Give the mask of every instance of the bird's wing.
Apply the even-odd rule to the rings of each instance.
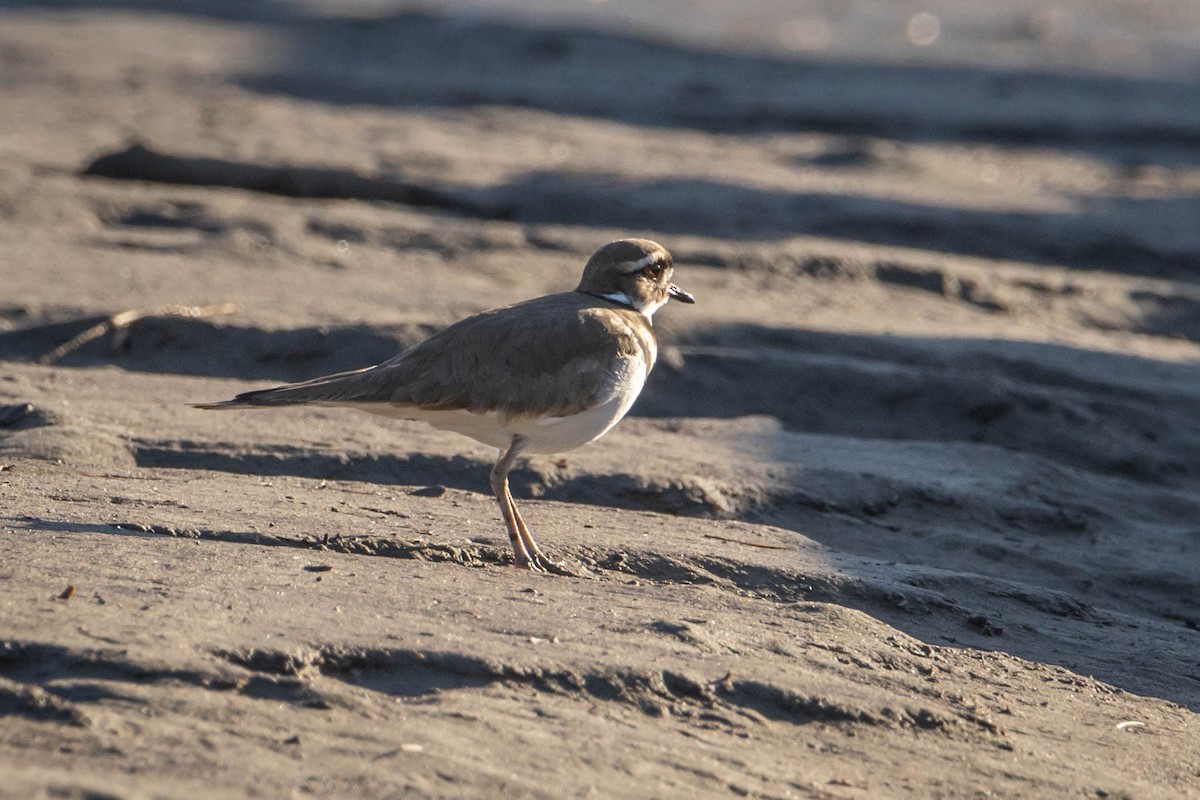
[[[479,413],[495,411],[508,418],[578,413],[608,400],[616,389],[616,376],[626,369],[649,369],[652,363],[652,332],[641,329],[636,312],[597,308],[587,296],[568,292],[474,315],[443,330],[396,357],[372,368],[318,378],[310,381],[239,395],[231,405],[281,405],[315,403],[338,405],[384,404],[425,409],[463,409]]]

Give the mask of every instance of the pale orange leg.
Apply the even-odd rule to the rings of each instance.
[[[509,498],[522,542],[526,550],[534,561],[541,567],[553,567],[554,563],[545,554],[538,545],[529,531],[526,524],[510,494]]]
[[[508,487],[508,475],[516,458],[524,448],[525,440],[519,436],[514,436],[510,447],[500,457],[491,471],[491,487],[500,507],[501,513],[508,532],[516,566],[534,571],[544,571],[544,567],[539,563],[538,558],[541,554],[520,517]],[[527,545],[532,543],[532,549]]]

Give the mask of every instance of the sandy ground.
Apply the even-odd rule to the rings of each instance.
[[[117,1],[0,4],[0,797],[216,797],[1177,797],[1200,796],[1200,284],[1200,8],[1192,2],[751,2],[265,3]],[[583,261],[600,243],[629,234],[655,237],[676,254],[676,280],[699,299],[656,316],[664,356],[631,417],[601,441],[561,458],[531,458],[513,478],[530,526],[573,576],[536,576],[513,570],[486,476],[492,452],[456,436],[346,411],[208,414],[187,404],[379,361],[467,313],[574,285]]]

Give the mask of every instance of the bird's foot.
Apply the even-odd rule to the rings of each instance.
[[[584,573],[569,568],[558,562],[552,560],[540,552],[534,555],[534,559],[538,560],[544,572],[564,577],[582,577]]]
[[[547,573],[548,571],[543,564],[540,559],[527,557],[523,558],[517,557],[513,562],[513,566],[518,569],[538,573]]]
[[[546,574],[551,574],[568,577],[579,577],[579,574],[564,567],[552,560],[542,552],[538,551],[532,554],[525,560],[518,560],[513,563],[517,568],[524,569],[537,573]]]

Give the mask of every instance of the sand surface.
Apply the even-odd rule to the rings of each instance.
[[[721,2],[283,2],[0,2],[0,797],[1131,797],[1200,797],[1200,83],[1200,7],[1190,0],[1020,2]],[[600,243],[633,234],[662,241],[698,304],[658,312],[662,359],[631,416],[603,440],[559,458],[533,457],[514,474],[515,493],[540,542],[573,575],[535,576],[514,569],[486,476],[493,452],[453,435],[343,410],[225,414],[196,411],[188,403],[377,362],[470,312],[574,286],[584,260]]]

